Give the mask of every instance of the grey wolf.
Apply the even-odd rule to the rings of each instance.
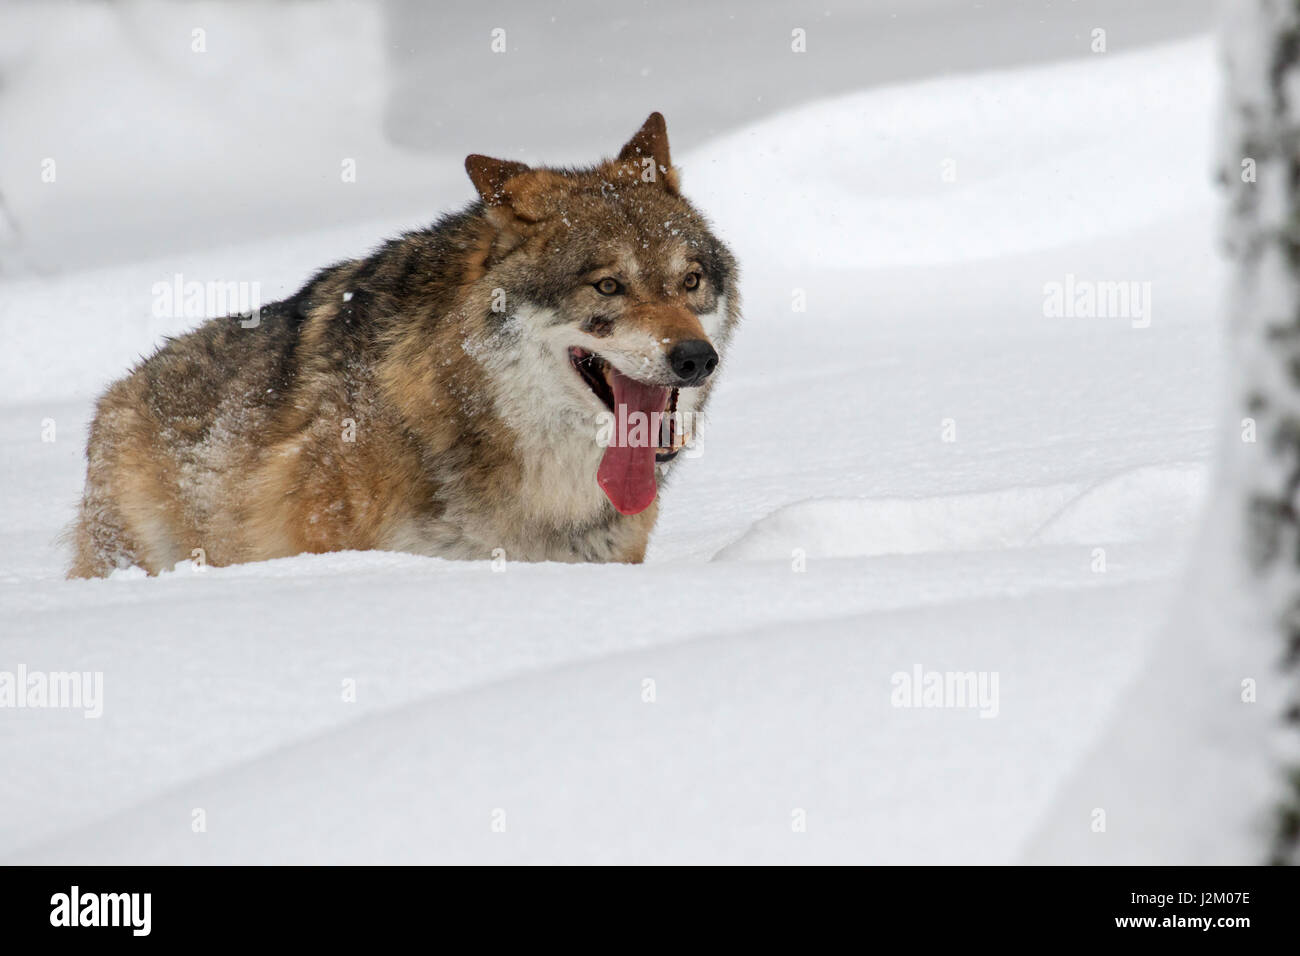
[[[687,430],[705,406],[739,318],[737,262],[681,191],[662,115],[654,113],[614,158],[583,169],[544,168],[472,154],[464,164],[479,197],[465,209],[383,245],[370,256],[325,267],[290,298],[263,308],[254,323],[238,316],[213,319],[164,345],[106,391],[98,402],[88,441],[86,485],[74,529],[71,577],[101,576],[132,564],[155,574],[193,557],[213,566],[345,549],[386,549],[459,559],[640,563],[657,518],[660,487],[681,460]]]

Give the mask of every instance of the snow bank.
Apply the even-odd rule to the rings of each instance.
[[[1069,484],[912,499],[800,500],[756,522],[736,541],[721,550],[713,560],[789,559],[794,551],[818,558],[974,550],[1042,544],[1099,544],[1189,533],[1203,505],[1205,480],[1203,467],[1154,466],[1135,470],[1088,487]]]
[[[1072,759],[1078,738],[1103,717],[1113,682],[1131,673],[1148,619],[1150,593],[1122,588],[1080,596],[1045,595],[1015,603],[985,601],[846,618],[798,627],[797,641],[788,626],[752,629],[559,667],[356,717],[346,725],[150,794],[141,804],[5,858],[10,863],[543,863],[983,863],[1012,861],[1025,814],[1043,802]],[[983,720],[976,709],[911,709],[892,706],[893,677],[917,667],[999,672],[998,717]],[[206,832],[191,830],[195,808],[205,812]],[[1063,686],[1058,676],[1069,669],[1078,677]]]
[[[682,159],[684,187],[694,195],[709,196],[703,207],[721,222],[738,224],[734,239],[743,261],[826,269],[885,268],[996,259],[1134,230],[1210,197],[1209,111],[1216,83],[1209,40],[1195,40],[1135,54],[1111,55],[1019,71],[956,76],[849,95],[771,118],[716,141]]]

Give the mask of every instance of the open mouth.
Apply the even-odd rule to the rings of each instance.
[[[687,440],[677,420],[678,389],[648,384],[625,375],[600,356],[579,348],[569,350],[570,362],[582,380],[614,416],[614,432],[606,446],[597,474],[597,482],[617,511],[625,515],[635,515],[650,507],[657,497],[656,464],[673,460]]]
[[[571,363],[584,382],[610,412],[617,413],[613,377],[618,374],[607,360],[594,353],[578,348],[570,348],[569,353]],[[685,445],[686,438],[679,426],[676,415],[679,397],[679,388],[670,388],[667,403],[663,411],[662,426],[660,436],[661,442],[656,449],[655,459],[659,464],[673,460]]]

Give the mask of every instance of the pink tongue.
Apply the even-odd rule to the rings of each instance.
[[[613,392],[616,418],[614,434],[600,464],[597,475],[598,484],[618,511],[626,515],[637,514],[649,507],[656,497],[655,458],[659,435],[659,413],[663,413],[668,397],[668,389],[644,384],[627,377],[610,367],[609,380]]]

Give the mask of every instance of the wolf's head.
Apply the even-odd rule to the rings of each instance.
[[[517,162],[470,155],[465,168],[482,198],[486,228],[468,281],[493,295],[490,311],[500,316],[497,334],[510,340],[510,348],[492,351],[515,387],[533,390],[527,399],[552,423],[563,420],[595,442],[592,422],[605,417],[613,426],[597,472],[597,482],[620,513],[635,514],[647,508],[656,496],[655,467],[678,454],[707,394],[738,315],[735,260],[700,215],[680,194],[678,173],[671,163],[663,115],[654,112],[615,158],[588,169],[533,168]]]

